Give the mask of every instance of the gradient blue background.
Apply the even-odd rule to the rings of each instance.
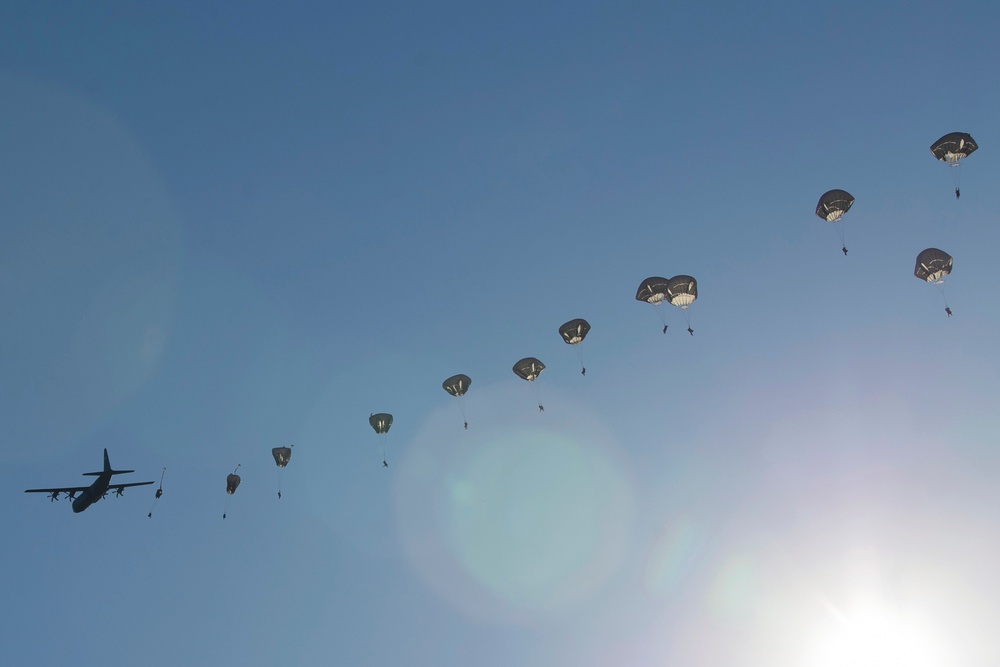
[[[991,2],[462,3],[5,3],[0,10],[0,432],[4,444],[1,662],[5,664],[674,665],[994,665],[1000,662],[998,457],[997,136],[1000,7]],[[105,448],[133,482],[164,477],[164,495],[148,518],[154,487],[130,490],[79,515],[23,488],[87,483]],[[700,281],[689,338],[678,310],[665,306],[666,336],[653,308],[632,298],[643,277],[687,273]],[[950,131],[969,131],[983,147],[960,167],[963,197],[956,202],[949,170],[927,151],[932,140]],[[912,277],[915,255],[933,245],[956,258],[945,292],[956,316],[947,319],[938,290]],[[820,193],[845,188],[858,200],[844,220],[848,257],[831,227],[812,214]],[[556,332],[561,322],[584,316],[594,328],[580,348],[588,375]],[[530,354],[549,366],[533,388],[513,375],[511,364]],[[367,415],[386,410],[396,418],[387,440],[388,471]],[[474,379],[462,412],[440,382],[461,371]],[[292,443],[293,461],[279,476],[269,449]],[[224,477],[239,463],[243,484],[227,502]]]

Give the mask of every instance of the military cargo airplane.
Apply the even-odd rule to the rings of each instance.
[[[72,501],[72,508],[74,513],[82,512],[95,502],[105,497],[109,489],[113,489],[116,496],[122,496],[124,488],[153,484],[153,481],[134,483],[112,484],[111,477],[116,474],[131,473],[135,470],[113,470],[110,464],[107,450],[105,447],[104,452],[104,471],[83,473],[86,476],[97,476],[96,480],[88,487],[68,487],[37,489],[27,489],[24,493],[49,493],[51,501],[58,500],[61,493],[66,493],[68,498]],[[81,493],[77,498],[76,493]]]

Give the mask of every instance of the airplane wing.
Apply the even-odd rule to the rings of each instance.
[[[90,487],[61,487],[59,488],[31,489],[23,491],[26,493],[78,493],[86,490]]]
[[[58,487],[56,488],[30,489],[23,491],[27,493],[79,493],[89,489],[91,487]],[[156,483],[152,481],[147,482],[133,483],[125,483],[121,484],[113,483],[108,486],[109,490],[113,490],[117,488],[121,488],[148,485]]]

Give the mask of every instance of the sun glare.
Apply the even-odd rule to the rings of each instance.
[[[950,663],[934,628],[923,619],[911,613],[903,613],[877,599],[868,599],[848,613],[843,613],[830,606],[832,617],[822,628],[817,628],[815,643],[811,642],[807,664],[813,667],[938,667]]]

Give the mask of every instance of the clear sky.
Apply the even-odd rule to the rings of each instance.
[[[907,2],[109,3],[7,2],[0,9],[0,434],[5,447],[0,664],[490,665],[495,666],[983,666],[1000,664],[999,490],[1000,362],[996,289],[1000,6],[990,1]],[[105,448],[130,481],[163,480],[164,495],[151,510],[154,486],[128,490],[81,513],[22,489],[87,483]],[[633,299],[640,280],[681,273],[698,278],[690,337],[678,308],[649,306]],[[927,150],[933,140],[950,131],[970,132],[982,148],[960,166],[962,198],[955,201],[951,171]],[[915,254],[933,245],[956,259],[944,293],[913,278]],[[845,258],[834,226],[813,215],[820,194],[837,187],[857,198],[842,223],[850,253]],[[576,356],[556,330],[578,316],[594,327]],[[527,355],[548,365],[533,387],[510,372]],[[456,372],[474,380],[463,403],[440,388]],[[378,437],[367,423],[370,412],[393,413],[391,432]],[[270,448],[295,444],[289,467],[277,470]],[[229,498],[224,479],[239,463],[243,485]]]

